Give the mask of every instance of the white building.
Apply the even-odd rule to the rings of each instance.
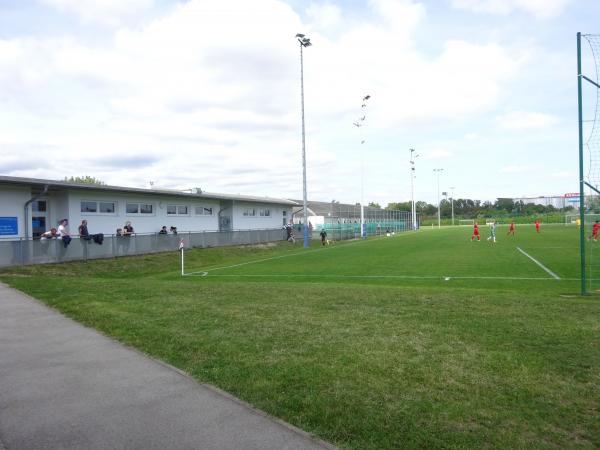
[[[131,222],[135,233],[156,233],[165,225],[169,230],[172,225],[182,232],[223,231],[265,229],[281,229],[291,218],[293,207],[298,207],[297,203],[284,199],[198,192],[189,193],[172,190],[146,189],[102,185],[80,184],[61,181],[0,176],[0,238],[14,238],[35,237],[57,225],[59,220],[69,219],[71,234],[76,235],[78,226],[83,219],[87,220],[90,233],[115,234],[118,228],[122,228],[127,221]]]

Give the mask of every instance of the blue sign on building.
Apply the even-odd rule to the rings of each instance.
[[[18,217],[0,217],[0,236],[5,235],[18,235]]]

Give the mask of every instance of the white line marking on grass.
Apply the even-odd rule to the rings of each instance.
[[[436,276],[404,275],[348,275],[306,274],[210,274],[205,276],[213,277],[246,278],[267,278],[271,277],[276,278],[325,278],[356,279],[437,279],[445,281],[454,280],[486,280],[535,281],[550,281],[561,280],[560,278],[555,279],[546,277],[514,277],[492,276]],[[580,280],[575,278],[563,279],[562,280],[575,281]]]
[[[553,272],[533,257],[527,253],[519,247],[516,247],[518,251],[525,255],[555,279],[560,281],[560,277],[559,277]]]
[[[323,251],[330,251],[335,249],[344,248],[349,245],[357,245],[363,243],[373,242],[387,237],[380,236],[378,237],[373,237],[369,240],[358,240],[348,242],[343,245],[340,245],[332,247],[325,247],[288,254],[244,262],[232,265],[213,268],[209,268],[203,271],[185,273],[184,276],[194,275],[199,276],[207,276],[209,272],[228,269],[262,262],[296,256],[301,256]],[[397,236],[401,236],[408,235],[408,232],[404,232],[396,235]]]

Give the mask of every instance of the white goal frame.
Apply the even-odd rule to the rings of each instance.
[[[475,220],[473,219],[462,219],[458,220],[458,225],[461,226],[473,226],[475,222]]]

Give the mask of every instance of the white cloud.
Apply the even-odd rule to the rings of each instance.
[[[523,165],[508,165],[501,168],[500,171],[502,173],[510,173],[515,174],[530,173],[534,173],[539,172],[543,169],[538,165],[529,165],[525,164]]]
[[[518,131],[529,130],[537,130],[550,128],[559,123],[559,118],[553,115],[542,113],[519,111],[514,111],[501,116],[496,119],[498,125],[501,129]]]
[[[422,155],[423,159],[430,160],[436,160],[449,158],[453,156],[453,153],[446,149],[438,148],[436,149],[428,150],[424,150]]]
[[[115,26],[121,24],[123,20],[141,14],[152,6],[154,0],[39,0],[41,3],[64,12],[78,16],[80,20],[86,23],[95,22]]]
[[[325,33],[327,30],[336,29],[342,25],[342,10],[336,5],[329,3],[320,4],[316,3],[311,3],[306,11],[308,17],[309,17],[312,27],[320,32]]]
[[[516,11],[521,11],[543,19],[554,18],[561,14],[573,0],[452,0],[452,5],[456,8],[472,11],[478,13],[485,13],[503,15],[508,15]]]
[[[84,172],[113,184],[146,185],[150,178],[173,187],[201,186],[208,190],[298,197],[300,153],[300,95],[297,32],[305,32],[315,45],[304,50],[305,87],[309,184],[318,193],[341,192],[352,198],[345,183],[357,176],[347,161],[355,160],[352,149],[335,147],[350,139],[363,95],[371,94],[366,131],[369,144],[382,135],[392,136],[417,124],[424,128],[451,127],[465,119],[472,119],[497,107],[507,84],[517,75],[523,63],[522,55],[493,42],[456,39],[440,43],[426,53],[421,52],[415,37],[428,18],[424,4],[413,0],[370,0],[371,11],[361,21],[347,22],[343,3],[309,6],[306,24],[288,4],[278,0],[222,0],[218,2],[191,0],[173,7],[163,16],[134,29],[121,26],[109,31],[102,45],[86,45],[75,35],[59,38],[36,39],[28,38],[0,39],[0,78],[9,107],[0,109],[0,136],[10,136],[11,142],[30,143],[19,151],[34,159],[40,143],[59,149],[68,161],[56,167],[38,166],[14,174],[37,176],[60,172],[59,178]],[[149,2],[106,2],[84,14],[87,1],[43,0],[88,20],[119,20]],[[449,158],[452,152],[432,146],[430,153],[422,151],[423,159]],[[118,161],[125,154],[132,165],[120,168]],[[333,35],[320,30],[327,26],[339,28]],[[81,158],[82,153],[98,157]]]

